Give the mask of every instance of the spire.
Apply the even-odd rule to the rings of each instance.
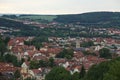
[[[80,40],[78,36],[76,39],[76,48],[80,48]]]

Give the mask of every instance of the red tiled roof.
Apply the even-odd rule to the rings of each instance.
[[[33,69],[31,70],[35,73],[33,74],[38,74],[42,71],[37,69]]]
[[[38,56],[34,56],[33,60],[47,60],[47,57],[45,56],[40,55]]]
[[[15,67],[11,64],[5,63],[1,63],[0,61],[0,72],[6,72],[10,71],[15,72],[16,70],[20,70],[20,68],[16,67]]]
[[[97,56],[93,56],[89,55],[90,56],[87,56],[88,61],[98,61],[98,57]]]
[[[48,47],[47,52],[50,53],[56,54],[60,52],[62,50],[59,48],[49,48]]]

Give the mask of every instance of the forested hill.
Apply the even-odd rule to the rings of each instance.
[[[0,18],[0,26],[5,27],[16,29],[26,30],[24,29],[28,30],[27,29],[31,30],[34,29],[30,26],[26,25],[21,22],[17,22],[9,19],[4,18]]]
[[[53,21],[63,23],[80,23],[82,25],[89,25],[87,26],[94,25],[103,25],[107,26],[105,25],[110,26],[120,26],[120,12],[90,12],[88,13],[78,14],[58,15],[34,15],[30,14],[32,15],[28,15],[26,14],[17,16],[15,15],[4,15],[1,17],[6,18],[6,17],[8,18],[12,18],[12,19],[16,18],[17,19],[30,20],[40,22],[44,22],[42,23],[47,22],[51,22]]]
[[[58,15],[57,18],[54,19],[55,21],[63,23],[73,23],[80,22],[82,24],[107,24],[120,25],[120,12],[92,12],[88,13],[78,14],[74,15],[76,14],[72,15]]]
[[[32,36],[37,35],[37,32],[39,32],[37,27],[32,26],[23,24],[22,22],[18,22],[14,20],[5,18],[0,18],[0,28],[4,29],[3,28],[6,30],[7,29],[11,31],[11,30],[14,32],[10,33],[12,32],[9,33],[9,32],[5,34],[10,34],[18,36]],[[16,31],[13,30],[17,30],[15,29],[20,30],[16,32]]]

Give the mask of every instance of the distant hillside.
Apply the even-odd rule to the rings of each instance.
[[[42,22],[46,21],[50,22],[54,20],[54,19],[58,17],[54,15],[20,15],[19,18],[24,19],[29,19],[35,21],[41,22],[42,20]]]
[[[10,34],[18,36],[32,36],[37,35],[38,32],[39,34],[39,30],[37,29],[40,29],[34,26],[26,25],[21,22],[16,22],[16,21],[5,18],[0,18],[0,27],[10,28],[15,29],[19,29],[20,31],[19,32],[15,32],[9,33],[7,34]]]
[[[56,18],[53,20],[59,22],[64,23],[73,23],[80,22],[82,24],[103,24],[116,25],[120,25],[120,12],[90,12],[92,13],[87,13],[72,15],[58,15],[57,18]]]
[[[87,26],[94,25],[103,25],[107,26],[105,25],[110,26],[120,26],[120,12],[90,12],[88,13],[79,14],[63,15],[34,15],[30,14],[30,15],[25,14],[17,16],[15,15],[4,15],[1,17],[13,18],[14,20],[14,18],[18,19],[29,20],[40,22],[47,23],[53,21],[63,23],[80,23],[82,25],[89,25]]]
[[[24,24],[20,22],[18,22],[11,20],[3,18],[0,18],[0,26],[11,28],[16,29],[26,30],[24,29],[29,30],[27,29],[31,30],[34,29],[32,27]]]

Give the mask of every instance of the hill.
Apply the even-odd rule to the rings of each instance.
[[[11,34],[19,36],[31,36],[38,35],[35,33],[39,32],[37,27],[23,24],[22,22],[18,22],[11,19],[4,18],[0,18],[0,28],[4,27],[4,29],[7,29],[12,30],[10,29],[14,30],[17,29],[21,31],[15,32],[13,30],[12,34],[11,32],[7,34]]]
[[[58,15],[57,18],[56,18],[53,20],[59,22],[64,23],[78,23],[79,22],[81,24],[100,24],[115,25],[120,25],[120,12],[92,12],[88,13],[79,14],[69,15]]]
[[[57,16],[53,15],[20,15],[19,18],[22,19],[29,19],[34,21],[43,22],[50,22],[54,20]]]
[[[9,19],[4,18],[0,18],[0,26],[11,28],[16,29],[26,30],[24,29],[28,30],[32,30],[33,28],[30,26],[26,25],[21,22],[17,22]]]
[[[39,15],[29,14],[31,15],[27,14],[22,14],[18,16],[17,14],[17,16],[13,15],[3,15],[3,17],[14,18],[25,20],[29,20],[46,23],[54,21],[56,22],[65,23],[76,23],[74,24],[78,23],[82,25],[89,25],[87,26],[94,25],[103,25],[107,26],[105,25],[110,26],[120,26],[120,12],[88,12],[90,13],[76,14],[60,15]]]

